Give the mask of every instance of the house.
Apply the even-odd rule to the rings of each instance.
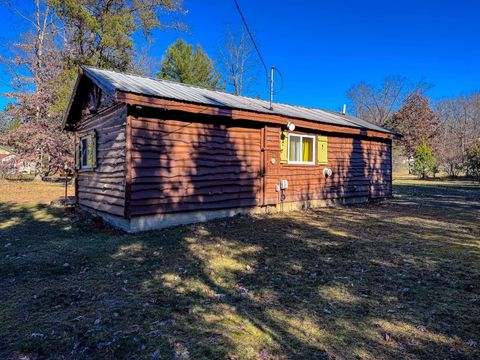
[[[78,206],[102,217],[113,225],[130,232],[161,228],[178,224],[191,223],[243,213],[261,212],[266,213],[326,205],[336,203],[349,204],[390,197],[392,193],[392,132],[347,114],[277,103],[271,108],[269,102],[187,85],[89,67],[81,67],[64,121],[65,129],[76,133],[76,192]]]
[[[16,153],[14,149],[6,146],[0,145],[0,166],[2,167],[1,171],[7,174],[30,174],[35,173],[37,163],[33,161],[22,160],[20,155]]]
[[[16,153],[10,148],[5,146],[0,145],[0,162],[8,162],[12,160],[16,157]]]

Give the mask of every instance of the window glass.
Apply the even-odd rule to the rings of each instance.
[[[313,144],[314,142],[312,138],[309,138],[305,137],[302,139],[303,143],[303,150],[302,161],[305,162],[313,162]]]
[[[290,135],[290,146],[289,161],[298,162],[302,160],[302,140],[300,136],[296,136]]]
[[[88,161],[89,157],[89,153],[88,138],[86,137],[81,139],[81,149],[80,147],[81,155],[81,167],[84,168],[88,167],[89,162]]]
[[[94,162],[94,154],[93,137],[91,136],[90,135],[87,139],[88,146],[87,149],[87,161],[90,167],[91,166],[92,166]]]

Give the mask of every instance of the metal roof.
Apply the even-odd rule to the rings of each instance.
[[[118,91],[156,97],[166,99],[225,108],[243,110],[302,119],[322,123],[377,131],[394,134],[393,132],[353,116],[331,111],[285,104],[274,102],[272,111],[269,102],[263,100],[240,96],[221,91],[204,88],[170,81],[123,73],[107,70],[83,66],[84,73],[99,86],[108,92],[114,93]]]

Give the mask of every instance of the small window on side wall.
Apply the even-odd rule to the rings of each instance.
[[[93,131],[79,138],[79,143],[77,144],[76,155],[76,165],[77,169],[91,169],[96,168],[97,164],[96,137],[96,133],[97,132]]]
[[[289,134],[288,143],[288,163],[295,164],[314,164],[315,144],[315,136]]]

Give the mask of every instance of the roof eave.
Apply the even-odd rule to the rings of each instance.
[[[66,110],[63,116],[62,124],[62,128],[67,131],[69,130],[67,127],[68,121],[70,117],[71,108],[75,98],[80,81],[83,75],[83,70],[81,66],[78,70],[78,72],[74,87],[70,96],[69,102]]]
[[[81,66],[78,70],[78,75],[71,95],[69,101],[67,108],[63,116],[62,125],[62,129],[69,131],[73,131],[69,127],[72,107],[76,97],[78,88],[81,81],[84,76],[88,77],[94,84],[111,96],[112,96],[115,101],[117,100],[116,95],[116,91],[112,91],[112,89],[108,88],[97,79],[89,73],[87,66]]]
[[[132,92],[117,90],[116,93],[118,102],[123,102],[130,105],[137,105],[149,107],[160,108],[171,110],[179,110],[174,104],[191,106],[192,107],[201,107],[204,109],[200,113],[211,115],[215,115],[235,117],[234,113],[241,114],[250,114],[254,116],[240,116],[240,117],[250,121],[255,116],[264,118],[267,117],[272,121],[265,119],[259,121],[285,125],[290,121],[302,121],[300,128],[313,129],[319,125],[336,129],[338,133],[350,133],[347,131],[342,131],[339,129],[346,129],[370,136],[378,135],[376,137],[392,138],[396,135],[389,131],[382,131],[370,129],[362,127],[348,126],[313,120],[277,114],[258,112],[250,110],[222,107],[205,104],[184,101],[162,97],[140,94]],[[189,110],[182,107],[182,111],[197,113],[199,111]],[[277,118],[277,121],[272,120]],[[279,122],[278,119],[283,119]],[[383,134],[380,136],[377,134]]]

